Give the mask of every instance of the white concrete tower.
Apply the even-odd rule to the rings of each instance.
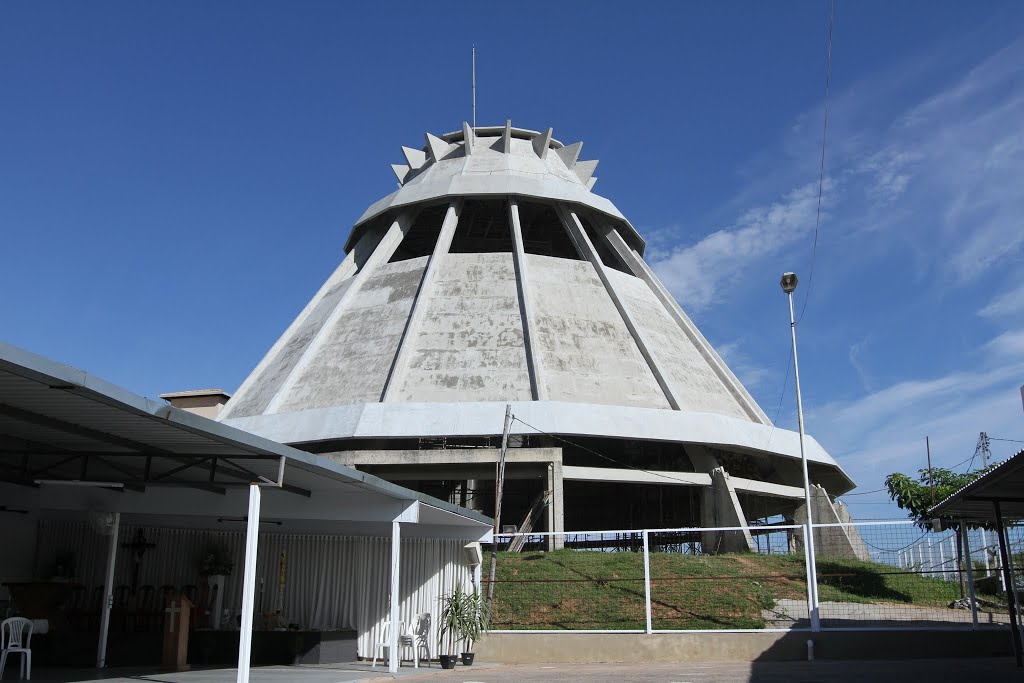
[[[514,128],[509,121],[504,127],[464,128],[439,137],[428,134],[422,148],[402,147],[405,163],[393,166],[400,188],[371,206],[351,230],[344,260],[228,402],[218,418],[243,429],[333,457],[411,486],[491,511],[497,439],[508,402],[516,416],[505,521],[540,528],[615,528],[694,523],[738,523],[780,513],[793,516],[802,499],[797,434],[776,428],[644,262],[644,241],[610,201],[593,193],[595,161],[580,161],[581,142],[565,146],[546,132]],[[852,489],[852,482],[813,438],[808,440],[812,477],[825,499]]]

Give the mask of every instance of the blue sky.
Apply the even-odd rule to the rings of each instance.
[[[469,114],[469,46],[478,45],[478,122],[553,128],[563,143],[584,139],[584,157],[601,159],[595,191],[612,199],[649,241],[648,260],[769,414],[785,427],[795,426],[791,375],[780,405],[788,361],[787,310],[777,279],[787,269],[803,276],[798,301],[811,292],[798,335],[808,428],[866,491],[879,488],[886,473],[923,467],[926,434],[937,464],[953,465],[972,455],[978,434],[1024,440],[1020,386],[1024,381],[1024,127],[1024,5],[1017,2],[837,2],[831,108],[822,221],[812,287],[808,287],[821,131],[828,3],[518,3],[511,14],[467,3],[201,2],[6,2],[0,3],[0,230],[4,236],[0,339],[83,368],[144,395],[213,385],[233,391],[337,264],[348,229],[366,206],[395,188],[389,164],[400,161],[400,145],[420,145],[423,133],[454,131]],[[858,518],[899,514],[881,493],[847,498]],[[995,441],[994,454],[1005,458],[1023,444]]]

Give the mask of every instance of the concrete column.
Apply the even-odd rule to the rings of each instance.
[[[872,559],[869,551],[856,528],[852,526],[835,526],[815,529],[815,547],[818,551],[818,555],[824,557],[839,557],[869,561]],[[813,507],[813,520],[815,524],[837,523],[849,523],[851,519],[845,506],[833,504],[824,488],[818,485],[811,485],[811,499]],[[806,505],[799,505],[794,514],[794,524],[806,524]],[[803,530],[796,530],[797,549],[803,549]]]
[[[415,350],[417,337],[429,304],[429,300],[434,290],[437,274],[450,247],[462,208],[462,199],[457,199],[449,205],[442,227],[433,252],[427,265],[411,310],[393,363],[381,395],[381,402],[389,401],[405,379],[410,357]]]
[[[529,279],[526,254],[523,242],[518,203],[515,199],[511,199],[509,204],[510,224],[512,233],[513,257],[524,337],[524,341],[533,397],[534,400],[548,400],[547,391],[539,355],[534,353],[533,348],[532,332],[535,327],[535,315],[529,295]]]
[[[619,256],[633,275],[643,280],[690,340],[753,420],[765,424],[771,424],[770,419],[761,409],[717,353],[704,337],[642,258],[628,246],[616,230],[606,224],[599,223],[594,227],[598,233]]]
[[[339,283],[353,276],[365,263],[386,234],[384,229],[366,231],[327,280],[261,360],[234,394],[241,397],[248,391],[249,387],[260,379],[267,366],[277,357],[281,350],[295,335],[298,329],[326,295]],[[231,417],[233,405],[230,401],[219,415],[219,420]]]
[[[551,462],[548,467],[547,482],[548,489],[551,493],[551,497],[547,512],[548,530],[559,533],[564,532],[564,484],[561,460]],[[548,550],[556,550],[564,547],[564,536],[549,536]]]
[[[361,268],[353,277],[352,282],[307,348],[302,357],[289,373],[264,412],[269,413],[275,412],[311,360],[317,356],[320,348],[328,336],[330,331],[344,312],[364,283],[377,268],[388,263],[407,232],[412,227],[414,214],[409,210],[399,215],[384,234]],[[292,339],[289,335],[282,335],[282,340]],[[257,373],[253,372],[249,377],[255,377]],[[226,418],[228,413],[221,413]]]
[[[745,516],[724,467],[717,467],[711,472],[712,486],[702,490],[701,503],[701,526],[706,528],[725,527],[743,527],[742,529],[727,531],[712,530],[701,533],[702,547],[705,554],[716,554],[728,552],[755,552],[755,544],[747,526]]]
[[[641,353],[648,365],[672,409],[680,410],[682,406],[681,401],[664,374],[653,350],[653,346],[635,323],[622,298],[607,275],[601,259],[576,214],[559,206],[559,214],[570,236],[576,244],[581,256],[591,263],[605,287],[612,301]]]

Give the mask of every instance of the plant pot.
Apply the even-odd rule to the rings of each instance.
[[[458,655],[445,655],[441,654],[443,655],[439,655],[440,662],[442,669],[454,669],[458,661]]]
[[[461,655],[463,665],[468,666],[472,666],[475,657],[475,653],[469,652],[463,652]]]

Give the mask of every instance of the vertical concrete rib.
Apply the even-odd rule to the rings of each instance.
[[[763,424],[771,424],[770,420],[760,407],[689,318],[642,258],[628,246],[619,233],[613,227],[599,222],[595,227],[599,234],[619,256],[635,277],[643,280],[719,377],[730,392],[752,419]]]
[[[592,264],[641,353],[673,410],[680,410],[682,405],[663,372],[653,350],[653,346],[635,323],[624,302],[606,272],[603,264],[594,246],[587,235],[576,213],[558,205],[558,210],[562,221],[583,257]]]
[[[428,301],[433,293],[438,270],[442,265],[444,257],[448,254],[464,201],[457,199],[449,205],[437,240],[420,283],[393,362],[381,394],[380,402],[391,400],[407,373],[409,358],[415,349],[417,337],[428,306]]]
[[[513,249],[513,259],[520,309],[527,363],[533,400],[547,400],[547,389],[542,377],[542,370],[539,355],[534,353],[532,332],[536,328],[533,307],[529,295],[529,279],[526,256],[523,242],[518,203],[514,197],[509,200],[509,210]]]
[[[364,234],[331,275],[265,355],[234,394],[234,397],[240,397],[246,394],[252,385],[262,378],[264,372],[301,327],[307,318],[329,291],[338,283],[352,276],[360,267],[360,254],[364,254],[368,248],[372,251],[372,245],[381,239],[382,231],[369,231]],[[237,402],[229,402],[217,419],[222,420],[230,417]]]
[[[361,268],[353,277],[353,281],[306,349],[302,357],[291,371],[263,413],[268,414],[275,412],[291,390],[298,378],[318,352],[333,327],[365,282],[378,267],[387,263],[412,225],[415,213],[411,211],[403,211],[385,232]]]

